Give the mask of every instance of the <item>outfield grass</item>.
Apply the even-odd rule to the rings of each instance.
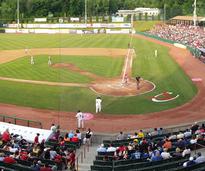
[[[41,55],[39,56],[35,56],[35,65],[30,65],[30,57],[25,57],[17,59],[17,60],[6,63],[0,65],[0,76],[14,78],[30,80],[39,80],[57,82],[64,82],[85,83],[89,83],[93,79],[77,72],[72,71],[64,68],[55,68],[48,65],[48,55]],[[73,64],[83,70],[88,71],[102,77],[115,77],[120,75],[121,73],[124,60],[124,57],[112,58],[113,57],[91,56],[51,56],[52,64],[61,63],[69,63]]]
[[[157,24],[162,23],[162,21],[135,21],[134,23],[134,27],[136,31],[141,32],[149,31],[150,30]]]
[[[130,40],[128,36],[126,35],[107,35],[103,34],[93,35],[82,35],[84,36],[79,35],[59,34],[50,34],[52,35],[44,34],[0,34],[0,50],[15,49],[19,49],[40,48],[56,48],[60,47],[77,48],[95,47],[104,48],[104,47],[109,48],[127,48],[129,40]]]
[[[157,87],[153,92],[144,95],[133,97],[113,97],[103,96],[103,112],[117,114],[133,114],[146,113],[160,111],[181,105],[192,99],[197,92],[197,89],[187,76],[169,55],[168,49],[164,47],[145,40],[133,39],[133,43],[137,56],[134,60],[132,72],[133,76],[140,75],[145,79],[147,79],[155,83]],[[9,103],[25,106],[29,106],[39,108],[52,109],[66,111],[72,111],[76,112],[78,109],[89,112],[94,112],[95,108],[95,102],[96,94],[90,90],[85,88],[67,87],[58,87],[17,83],[6,81],[0,81],[0,87],[1,91],[0,96],[0,102]],[[64,47],[105,47],[126,48],[129,40],[129,37],[125,35],[86,35],[82,37],[75,35],[62,35],[64,41],[60,44]],[[22,48],[22,44],[20,42],[24,40],[31,47],[59,47],[57,41],[60,35],[0,35],[0,49],[15,49]],[[179,94],[179,98],[173,101],[159,104],[151,101],[151,97],[165,91],[172,91],[177,94]],[[80,65],[85,68],[90,65],[89,62],[72,61],[81,67]],[[154,49],[158,49],[159,57],[154,58]],[[99,64],[97,62],[95,67],[92,72],[97,72],[95,71]],[[103,68],[107,69],[107,64],[103,64]],[[6,36],[8,36],[8,41],[6,41]],[[45,38],[41,42],[41,38]],[[13,43],[10,42],[12,38]],[[114,69],[116,67],[110,66]],[[2,42],[3,39],[6,42]]]

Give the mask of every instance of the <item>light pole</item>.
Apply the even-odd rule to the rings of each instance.
[[[17,0],[17,27],[19,30],[19,0]]]
[[[164,2],[164,24],[166,21],[166,4]]]
[[[193,3],[194,8],[193,15],[193,21],[195,27],[197,23],[197,18],[196,9],[197,7],[196,6],[197,0],[194,0],[194,5]]]
[[[87,28],[87,0],[85,0],[85,24]]]

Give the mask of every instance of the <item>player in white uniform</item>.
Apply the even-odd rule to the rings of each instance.
[[[48,60],[48,65],[52,65],[51,58],[49,55]]]
[[[77,127],[80,128],[84,128],[84,114],[79,110],[76,115],[77,121]]]
[[[31,65],[32,65],[36,64],[34,62],[34,57],[32,56],[31,55],[30,60]]]
[[[101,103],[102,103],[102,99],[99,97],[97,97],[96,100],[96,113],[101,112],[102,108]]]
[[[158,52],[156,48],[155,53],[155,57],[159,56],[158,55]]]

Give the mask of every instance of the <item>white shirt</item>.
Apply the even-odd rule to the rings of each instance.
[[[116,150],[116,148],[114,147],[108,147],[107,150],[107,152],[115,152]]]
[[[98,98],[96,100],[96,106],[100,106],[102,101],[102,99]]]
[[[191,135],[191,131],[187,131],[185,132],[184,133],[185,138],[186,137],[190,137]]]
[[[79,120],[83,120],[84,118],[84,114],[81,112],[79,112],[76,114],[76,118]]]
[[[191,154],[191,150],[189,149],[185,149],[182,153],[183,158],[185,155]]]
[[[163,159],[167,159],[171,158],[171,157],[170,153],[166,152],[162,152],[161,155]]]

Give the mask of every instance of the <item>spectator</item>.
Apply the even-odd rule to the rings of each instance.
[[[169,152],[168,151],[167,153],[168,149],[164,148],[164,150],[161,154],[161,156],[163,159],[167,159],[171,158],[171,156]]]
[[[172,142],[168,139],[166,139],[164,145],[163,143],[163,148],[170,149],[172,148]]]
[[[177,139],[181,139],[184,138],[184,134],[181,132],[179,132],[178,136],[177,134]]]
[[[88,130],[85,135],[85,139],[84,137],[83,142],[85,145],[86,143],[90,144],[92,139],[93,133],[89,127]]]
[[[115,152],[116,150],[115,146],[114,148],[112,144],[109,144],[111,145],[107,148],[107,152]]]
[[[57,131],[57,126],[54,124],[53,123],[50,129],[53,133],[56,133]]]
[[[73,139],[72,137],[71,141],[74,142],[78,143],[79,141],[78,136],[77,138],[77,134],[74,134]]]
[[[74,135],[73,130],[71,130],[68,135],[69,138],[72,139]]]
[[[123,132],[119,132],[121,133],[117,136],[117,140],[122,140],[126,139],[126,138]]]
[[[191,154],[191,152],[190,148],[185,147],[185,148],[182,153],[182,157],[186,157],[184,156],[189,155]]]
[[[158,150],[151,158],[151,161],[159,161],[163,160],[162,156],[160,154]]]
[[[142,130],[141,129],[138,133],[138,138],[144,138],[145,136]]]
[[[5,157],[5,155],[2,151],[0,154],[0,161],[3,161]]]
[[[198,152],[195,160],[195,163],[201,163],[205,162],[205,157],[203,156],[202,156],[201,152]]]
[[[73,171],[75,168],[75,151],[71,151],[68,157],[68,159],[70,166],[70,170]]]
[[[185,138],[190,137],[191,137],[192,133],[191,134],[191,130],[187,129],[186,130],[184,133],[184,137],[187,137]]]
[[[199,126],[196,121],[192,126],[191,128],[192,132],[193,135],[197,130],[198,130]]]
[[[3,162],[8,164],[12,164],[16,163],[16,160],[9,156],[5,156],[7,157],[4,157]]]
[[[39,138],[40,134],[38,132],[36,136],[34,139],[34,144],[39,144]]]
[[[10,135],[8,127],[3,133],[2,135],[2,139],[3,143],[6,143],[10,141],[11,138]]]
[[[82,134],[81,133],[77,128],[76,133],[79,140],[80,144],[82,143]]]
[[[44,166],[45,167],[41,167],[40,170],[41,171],[52,171],[52,170],[49,166],[47,162]]]
[[[174,157],[182,157],[182,155],[181,150],[178,146],[175,151],[172,155]]]
[[[157,128],[153,128],[155,129],[153,131],[148,134],[151,136],[157,136],[158,134]]]
[[[38,164],[36,160],[34,160],[32,166],[31,164],[31,169],[34,171],[40,171],[40,167],[41,168],[39,164]]]
[[[105,147],[104,148],[104,144],[102,144],[97,148],[97,152],[106,152],[107,151]]]
[[[195,164],[194,158],[192,157],[190,157],[189,160],[190,161],[188,161],[184,163],[183,162],[183,167],[187,167],[191,166]]]
[[[70,140],[69,136],[68,138],[68,133],[66,133],[64,137],[64,141],[67,142],[71,141]]]

